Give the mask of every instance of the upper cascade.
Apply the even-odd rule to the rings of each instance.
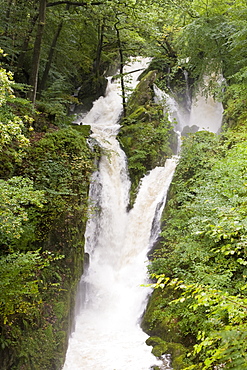
[[[186,134],[204,130],[218,134],[221,130],[223,111],[223,106],[221,102],[217,101],[210,95],[207,97],[203,95],[202,91],[199,90],[195,97],[192,98],[188,103],[186,109],[172,96],[158,88],[155,84],[154,86],[155,98],[156,102],[163,104],[165,113],[168,113],[170,120],[175,122],[175,130],[179,132],[182,136]]]

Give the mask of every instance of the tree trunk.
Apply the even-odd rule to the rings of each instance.
[[[25,54],[27,51],[29,47],[29,42],[33,31],[37,21],[39,14],[37,13],[32,19],[28,30],[24,38],[22,45],[21,50],[18,57],[17,67],[20,72],[20,73],[24,66],[24,60]]]
[[[5,18],[5,33],[3,34],[7,35],[8,33],[8,28],[10,21],[10,17],[11,9],[13,1],[14,0],[8,0],[8,2]]]
[[[32,89],[30,93],[30,100],[31,100],[33,104],[35,104],[37,91],[38,77],[39,67],[40,61],[41,49],[42,39],[44,31],[45,23],[46,8],[47,2],[46,0],[40,0],[39,3],[39,20],[37,32],[35,41],[34,46],[32,63],[32,67],[29,84],[31,85]]]
[[[55,34],[50,48],[47,61],[43,75],[40,83],[38,89],[39,94],[43,93],[42,92],[45,88],[47,81],[53,58],[57,42],[58,39],[63,26],[63,19],[58,26],[57,30]]]
[[[99,78],[100,74],[100,68],[101,56],[103,44],[104,32],[105,25],[104,24],[104,20],[103,23],[98,25],[98,42],[96,54],[95,65],[95,72],[96,78]]]
[[[115,26],[115,27],[117,35],[117,41],[119,53],[120,59],[120,78],[121,84],[122,96],[123,114],[125,118],[126,115],[126,97],[125,93],[124,76],[123,72],[124,66],[123,50],[122,48],[120,34],[120,33],[116,23]]]

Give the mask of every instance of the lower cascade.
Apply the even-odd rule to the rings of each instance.
[[[75,329],[70,338],[63,370],[145,370],[152,369],[155,365],[164,370],[171,370],[169,354],[159,361],[151,352],[151,347],[147,346],[145,342],[148,337],[140,328],[140,320],[145,308],[150,293],[150,289],[141,285],[147,284],[147,254],[159,235],[159,222],[165,203],[167,193],[176,167],[177,157],[168,159],[164,167],[156,167],[142,179],[133,209],[128,212],[129,194],[130,185],[125,154],[122,150],[116,138],[119,129],[118,120],[122,110],[121,89],[118,81],[109,79],[106,95],[98,99],[91,110],[83,119],[83,124],[90,124],[92,132],[91,136],[103,150],[98,170],[93,174],[90,189],[90,202],[91,208],[85,236],[86,242],[85,251],[89,256],[89,265],[81,280],[77,298],[75,324]],[[133,62],[130,68],[137,72],[132,73],[132,88],[136,86],[138,76],[147,65],[150,60],[142,59]],[[157,89],[158,101],[163,98]],[[216,126],[218,131],[218,117]],[[171,111],[171,120],[174,113]]]
[[[114,208],[114,200],[107,197],[101,201],[106,202],[102,209],[102,214],[99,218],[100,224],[96,225],[91,221],[89,227],[95,230],[97,235],[88,236],[88,249],[92,248],[91,242],[96,246],[91,253],[90,264],[87,274],[82,278],[81,285],[86,293],[84,305],[76,319],[76,328],[70,339],[68,352],[64,369],[90,369],[147,370],[157,361],[151,353],[151,349],[144,343],[148,337],[141,329],[137,323],[144,310],[149,289],[140,285],[146,282],[146,255],[149,248],[149,242],[153,220],[154,220],[158,203],[163,201],[176,165],[176,160],[169,160],[164,168],[157,167],[147,176],[143,180],[134,208],[127,214],[118,216],[118,209]],[[112,198],[117,196],[109,190],[115,185],[110,182],[102,183],[102,193],[106,192]],[[111,213],[114,212],[114,220]]]

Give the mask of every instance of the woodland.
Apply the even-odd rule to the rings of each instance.
[[[158,358],[165,353],[172,354],[172,369],[201,370],[247,370],[247,218],[247,65],[246,61],[247,41],[247,1],[205,0],[104,0],[100,1],[0,0],[0,292],[0,370],[53,370],[62,369],[69,333],[73,328],[73,312],[76,288],[87,256],[83,253],[90,178],[100,156],[100,148],[95,144],[92,151],[88,144],[90,127],[73,125],[76,113],[88,110],[95,99],[104,94],[107,75],[119,74],[122,86],[123,112],[119,140],[127,155],[132,186],[130,208],[134,201],[136,189],[142,176],[157,165],[161,165],[173,154],[176,142],[173,126],[159,105],[154,103],[153,84],[178,99],[182,105],[187,86],[184,77],[184,70],[188,73],[189,92],[192,97],[200,88],[206,97],[210,94],[223,103],[224,111],[222,129],[218,135],[204,131],[184,135],[180,157],[170,189],[162,220],[162,230],[159,241],[150,254],[149,273],[153,292],[143,317],[142,327],[150,336],[147,343]],[[127,100],[123,76],[123,68],[130,58],[139,55],[153,59],[132,96]],[[205,81],[205,76],[210,76],[209,83]]]

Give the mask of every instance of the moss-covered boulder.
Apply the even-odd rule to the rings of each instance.
[[[170,287],[162,289],[158,289],[154,291],[150,299],[143,317],[142,324],[142,329],[151,336],[145,341],[149,345],[153,347],[152,352],[158,358],[165,354],[170,354],[172,358],[172,368],[175,370],[179,370],[188,366],[188,360],[186,356],[190,349],[190,344],[188,340],[184,335],[180,327],[180,322],[179,318],[169,304],[171,300],[176,298],[176,292]]]
[[[147,103],[153,100],[154,94],[152,86],[156,78],[156,71],[149,71],[148,74],[143,77],[132,94],[128,102],[126,112],[128,117],[130,115],[142,106],[143,106]]]
[[[159,357],[166,353],[168,353],[168,348],[167,343],[160,338],[158,337],[150,337],[146,340],[146,344],[153,347],[152,352],[156,357]]]
[[[83,81],[78,92],[78,98],[79,102],[83,105],[81,107],[82,111],[88,111],[92,106],[94,101],[99,98],[99,97],[104,95],[107,85],[107,79],[103,76],[96,77],[94,74],[90,74],[92,75],[87,75]]]
[[[157,357],[158,358],[162,358],[162,355],[171,355],[171,360],[172,358],[171,364],[173,369],[176,370],[180,370],[186,367],[187,366],[186,355],[186,348],[180,343],[169,342],[165,341],[158,337],[151,337],[146,340],[146,344],[153,347],[152,351],[153,355]]]
[[[179,318],[175,316],[173,311],[169,305],[170,299],[175,298],[174,293],[171,288],[165,288],[164,290],[158,289],[155,290],[150,298],[142,320],[142,329],[147,333],[152,336],[156,336],[160,338],[165,341],[172,342],[178,342],[182,340],[181,332],[178,324]]]

